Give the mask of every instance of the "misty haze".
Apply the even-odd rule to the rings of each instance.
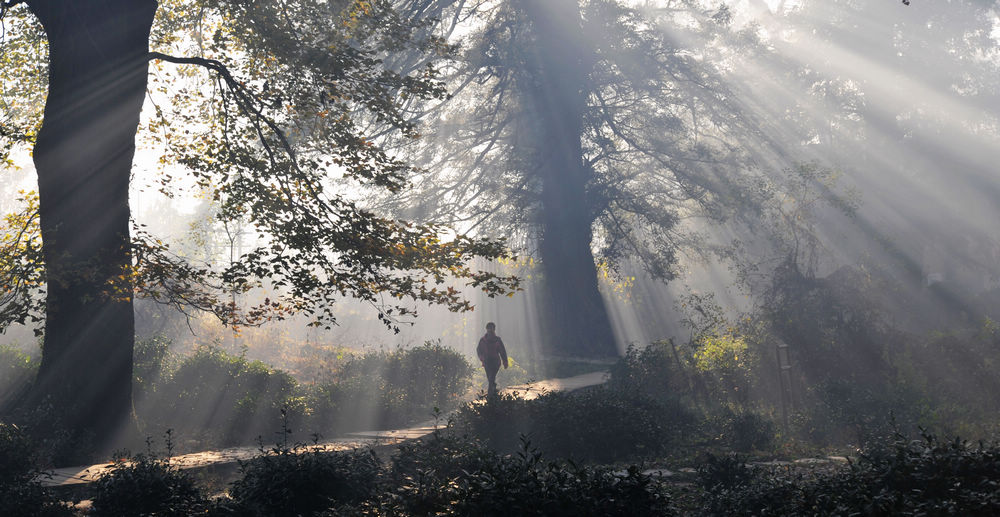
[[[1000,10],[994,0],[106,0],[80,3],[8,0],[0,12],[0,515],[422,516],[427,515],[1000,515]]]

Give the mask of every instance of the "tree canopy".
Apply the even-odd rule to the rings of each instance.
[[[19,89],[4,90],[3,150],[32,145],[40,184],[38,240],[31,209],[7,220],[10,229],[23,228],[4,248],[13,254],[5,271],[4,323],[45,319],[45,345],[35,401],[49,397],[65,408],[76,431],[108,432],[126,412],[131,389],[132,296],[146,296],[184,308],[210,310],[233,324],[254,324],[292,312],[307,311],[318,326],[334,323],[331,305],[345,296],[370,301],[390,328],[411,311],[404,299],[443,304],[453,311],[473,308],[450,283],[463,282],[494,295],[513,292],[518,279],[472,269],[470,259],[507,257],[502,240],[444,235],[445,227],[409,223],[365,209],[344,193],[351,183],[399,191],[412,169],[369,138],[360,119],[415,137],[414,129],[399,110],[404,98],[444,96],[432,58],[444,49],[436,38],[417,38],[418,27],[397,15],[388,1],[198,2],[64,4],[39,0],[6,4],[3,62],[6,81],[22,79],[25,91],[40,92],[47,71],[49,88],[43,115],[38,94],[18,98]],[[220,219],[242,221],[257,232],[253,247],[230,264],[196,264],[171,252],[169,245],[140,228],[129,229],[128,191],[135,136],[146,91],[147,61],[197,66],[211,75],[200,81],[192,68],[181,72],[188,79],[165,86],[174,105],[161,106],[164,96],[151,95],[154,113],[141,126],[163,145],[162,162],[176,164],[160,177],[164,192],[171,192],[178,169],[189,175],[221,205]],[[427,66],[403,74],[383,64],[385,54],[406,47],[430,56]],[[242,313],[226,295],[258,287],[270,288],[275,295]],[[35,296],[44,284],[46,303]]]

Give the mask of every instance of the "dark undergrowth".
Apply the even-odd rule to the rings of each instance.
[[[873,444],[847,466],[819,472],[788,467],[770,468],[748,465],[736,457],[709,457],[699,470],[700,508],[690,510],[705,515],[860,515],[874,516],[917,515],[942,515],[991,516],[1000,514],[1000,445],[979,443],[974,445],[958,439],[946,441],[925,433],[918,439],[910,440],[900,435],[889,441]]]
[[[25,439],[14,427],[0,427],[0,453],[3,457],[1,510],[5,516],[134,515],[179,516],[418,516],[441,515],[525,516],[824,515],[997,515],[1000,509],[1000,445],[939,439],[928,433],[913,441],[899,436],[864,449],[849,463],[822,467],[753,465],[734,455],[706,456],[693,477],[651,477],[638,466],[584,466],[563,460],[551,460],[526,437],[520,436],[518,450],[509,454],[499,453],[476,438],[441,432],[400,445],[386,462],[370,449],[331,453],[309,451],[298,445],[278,445],[241,464],[238,476],[223,493],[209,494],[185,472],[151,454],[129,456],[115,463],[110,473],[90,487],[91,509],[76,511],[60,503],[38,485]]]

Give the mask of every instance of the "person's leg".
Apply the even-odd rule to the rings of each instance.
[[[489,385],[488,386],[488,394],[495,395],[497,391],[496,388],[496,376],[499,370],[500,364],[499,357],[494,359],[487,359],[485,362],[485,369]]]

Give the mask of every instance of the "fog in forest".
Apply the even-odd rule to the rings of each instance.
[[[393,0],[401,20],[414,20],[411,43],[379,46],[377,69],[439,80],[440,93],[370,75],[349,84],[358,91],[384,87],[397,108],[380,112],[377,100],[352,106],[349,87],[299,110],[301,83],[334,84],[322,75],[294,77],[274,63],[307,55],[271,49],[226,30],[225,15],[188,12],[174,2],[161,2],[152,48],[215,58],[224,43],[241,86],[265,99],[254,105],[274,126],[239,121],[240,91],[190,64],[153,62],[136,143],[129,198],[134,231],[170,260],[191,265],[190,278],[211,274],[213,298],[199,299],[197,288],[170,299],[170,281],[135,290],[136,409],[150,414],[148,431],[174,425],[195,450],[200,429],[228,429],[205,444],[245,443],[276,420],[259,408],[283,407],[306,425],[338,430],[409,424],[486,387],[476,350],[488,322],[495,322],[514,366],[498,375],[506,385],[580,373],[583,364],[611,365],[661,353],[664,389],[707,414],[760,414],[781,437],[851,445],[886,419],[984,438],[997,428],[1000,294],[1000,10],[993,1],[780,0]],[[332,301],[301,286],[334,285],[335,267],[293,270],[305,252],[267,233],[250,193],[288,188],[277,175],[257,190],[225,190],[255,166],[281,169],[285,140],[292,162],[313,165],[322,195],[347,201],[333,206],[436,227],[441,240],[499,238],[512,255],[495,260],[470,255],[471,269],[520,279],[516,291],[486,293],[466,275],[411,285],[358,277]],[[28,143],[11,143],[0,189],[0,212],[18,213],[37,184]],[[385,373],[406,361],[443,368],[464,380],[421,398],[408,391],[409,373]],[[37,359],[42,321],[8,324],[0,342]],[[44,100],[9,87],[3,95],[4,119],[38,121]],[[239,264],[261,264],[260,248],[294,264],[287,278],[239,270]],[[457,291],[470,310],[421,301],[414,286]],[[367,162],[392,170],[390,158],[413,166],[403,181],[359,172]],[[244,326],[224,319],[276,301],[285,304]],[[295,20],[296,35],[332,49],[340,40],[308,34],[312,22]],[[259,381],[266,396],[240,399],[225,389]],[[184,410],[169,400],[173,394],[202,398],[195,409]],[[360,148],[356,162],[330,153],[336,146]],[[351,254],[337,250],[315,252],[338,266]],[[237,363],[248,380],[234,381],[221,372]],[[348,119],[358,138],[331,137]],[[7,40],[26,45],[30,38],[8,27]],[[360,32],[362,14],[342,23]],[[395,381],[406,394],[388,403]],[[368,301],[350,296],[367,288],[375,292]],[[357,249],[373,245],[358,229]],[[367,44],[351,32],[344,46]],[[195,397],[183,384],[207,386]]]
[[[1000,237],[995,226],[998,216],[997,52],[1000,24],[989,2],[950,2],[904,9],[892,2],[745,2],[729,3],[726,10],[675,3],[633,2],[644,20],[610,20],[617,25],[603,28],[599,1],[586,11],[589,39],[569,50],[599,52],[604,75],[590,78],[596,91],[587,98],[587,117],[602,116],[600,103],[620,103],[606,110],[637,140],[607,143],[613,123],[586,121],[583,158],[594,162],[598,181],[619,182],[620,205],[602,209],[611,217],[634,220],[631,235],[614,237],[646,242],[608,245],[604,217],[595,218],[591,249],[599,266],[599,286],[618,348],[689,334],[679,300],[689,293],[713,294],[731,317],[759,303],[747,285],[740,285],[734,269],[752,262],[762,277],[786,254],[790,233],[803,233],[799,259],[808,276],[822,279],[842,268],[874,269],[891,278],[901,296],[886,296],[895,320],[918,332],[947,326],[953,316],[990,314],[981,296],[1000,286]],[[258,330],[274,339],[354,346],[410,345],[438,339],[470,356],[486,321],[495,321],[522,356],[541,353],[546,313],[538,251],[537,202],[529,186],[507,182],[518,174],[515,155],[541,152],[522,140],[533,128],[488,127],[488,111],[531,126],[531,103],[546,104],[551,98],[499,102],[488,74],[475,61],[453,65],[454,99],[428,107],[420,119],[422,139],[400,150],[426,169],[406,191],[365,201],[393,216],[450,224],[476,234],[508,236],[520,259],[519,264],[495,265],[525,278],[524,291],[509,299],[490,299],[464,289],[477,309],[459,314],[417,304],[419,317],[402,319],[398,336],[387,330],[366,304],[338,301],[336,326],[329,330],[304,328],[302,318]],[[232,243],[207,200],[188,197],[163,198],[150,185],[157,168],[151,151],[139,158],[132,198],[136,222],[181,244],[187,253],[227,261],[234,243],[237,258],[254,236],[245,227]],[[501,2],[464,3],[464,11],[446,28],[468,61],[475,52],[533,52],[491,31],[491,24],[507,23]],[[832,196],[857,204],[850,216],[822,200],[804,208],[811,221],[790,223],[750,213],[773,201],[797,208],[795,196]],[[179,315],[151,305],[139,305],[139,328],[148,334],[164,333],[177,342],[198,341]],[[628,48],[614,38],[652,30],[681,63],[653,69],[642,47]],[[676,226],[657,227],[623,207],[628,199],[677,216]],[[801,166],[822,172],[801,192],[784,192]],[[667,254],[677,257],[666,283],[644,269]],[[683,192],[681,200],[641,199],[644,190],[661,187]],[[684,174],[704,176],[689,185],[661,159],[675,161]],[[659,113],[630,119],[630,103]],[[233,338],[205,323],[209,338],[230,342]],[[737,257],[728,252],[735,239],[745,247]],[[445,12],[458,14],[450,2],[440,2]],[[514,85],[507,96],[526,95]],[[754,194],[775,196],[770,200],[750,199]],[[662,242],[649,236],[670,232]]]

